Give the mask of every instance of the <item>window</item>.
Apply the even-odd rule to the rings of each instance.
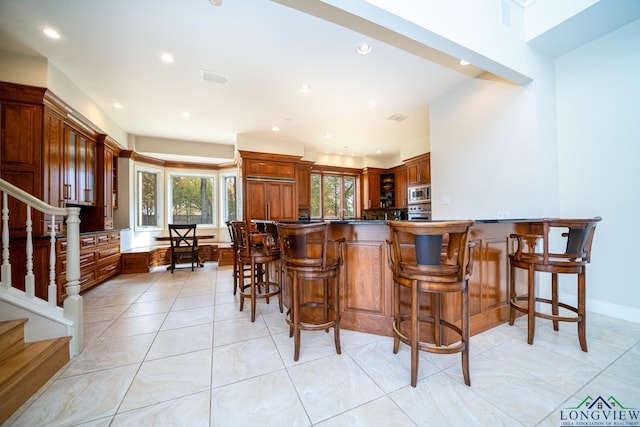
[[[345,218],[354,218],[356,214],[356,180],[355,176],[343,175],[321,174],[311,174],[311,216],[314,218],[340,218],[342,212]]]
[[[158,208],[159,206],[158,181],[159,173],[153,171],[137,170],[137,199],[138,205],[137,214],[137,227],[149,227],[154,228],[159,226],[160,221]]]
[[[237,186],[236,188],[237,178],[235,173],[222,173],[221,183],[222,187],[221,189],[223,197],[222,198],[222,222],[230,221],[234,221],[238,219],[237,206]]]
[[[176,224],[198,224],[215,225],[216,221],[213,214],[215,212],[214,203],[216,195],[215,190],[215,180],[214,176],[206,175],[197,175],[171,174],[169,180],[170,202],[170,222]]]

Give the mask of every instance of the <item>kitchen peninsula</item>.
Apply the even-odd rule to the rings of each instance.
[[[345,238],[343,250],[344,263],[341,270],[340,310],[342,315],[341,326],[346,329],[391,336],[393,315],[392,307],[392,274],[388,264],[388,252],[386,240],[390,238],[387,223],[381,220],[347,220],[343,221],[333,221],[330,227],[330,239]],[[477,220],[471,231],[470,240],[475,243],[473,258],[473,272],[469,285],[471,325],[471,334],[477,334],[507,321],[509,312],[508,293],[508,272],[509,234],[517,232],[531,232],[539,220]],[[459,310],[455,308],[454,299],[458,295],[450,295],[443,300],[444,310],[443,314],[449,319],[459,320]]]

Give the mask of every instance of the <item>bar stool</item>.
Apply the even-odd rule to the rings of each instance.
[[[238,259],[238,239],[236,235],[235,229],[233,226],[233,221],[226,221],[226,223],[230,237],[233,254],[233,294],[236,295],[239,287],[239,283],[244,283],[244,280],[250,278],[250,265],[243,265],[240,271]]]
[[[516,310],[527,314],[528,343],[533,344],[535,332],[535,317],[552,320],[554,330],[558,330],[560,321],[577,322],[579,340],[582,351],[587,352],[586,329],[586,265],[590,263],[591,247],[597,223],[602,220],[601,216],[590,219],[558,219],[546,218],[542,220],[542,233],[524,234],[513,234],[509,236],[516,241],[516,249],[510,256],[510,325],[514,324]],[[558,274],[577,274],[577,304],[573,306],[559,301],[558,294]],[[536,272],[551,273],[551,299],[537,296]],[[517,296],[515,282],[515,268],[527,270],[527,294]],[[551,314],[536,310],[536,302],[551,305]],[[576,314],[574,317],[559,314],[559,308],[563,308]],[[542,252],[535,252],[540,240],[542,240]],[[527,301],[527,307],[520,305],[518,301]]]
[[[469,310],[468,281],[472,271],[472,245],[468,241],[468,232],[474,221],[442,221],[416,222],[388,221],[391,239],[387,240],[389,261],[394,281],[394,318],[393,322],[394,344],[393,352],[398,353],[400,340],[411,347],[411,386],[416,387],[418,372],[418,350],[441,354],[461,353],[463,377],[466,385],[470,386],[469,363]],[[455,292],[461,295],[460,300],[451,298],[448,302],[459,301],[460,318],[459,325],[453,323],[455,319],[444,320],[442,310],[442,295]],[[431,295],[431,315],[420,313],[420,304],[419,295],[426,293]],[[410,314],[402,313],[401,288],[410,288]],[[427,342],[425,330],[421,335],[420,325],[424,323],[432,325],[433,342]],[[453,332],[461,341],[447,346],[444,327]]]
[[[269,276],[269,264],[275,262],[279,263],[280,257],[280,250],[277,243],[271,234],[252,231],[248,222],[244,221],[233,221],[232,224],[237,242],[238,269],[241,275],[247,265],[251,274],[249,274],[250,282],[246,285],[244,274],[239,282],[240,300],[240,311],[243,311],[245,298],[249,298],[251,303],[251,322],[255,322],[256,298],[264,298],[269,304],[269,298],[278,295],[280,313],[283,312],[282,296],[280,283],[272,281]],[[265,292],[260,292],[263,287]]]
[[[339,272],[342,261],[342,243],[344,238],[330,241],[335,248],[330,252],[328,233],[330,222],[304,224],[277,224],[280,243],[280,250],[285,273],[291,280],[288,309],[285,314],[285,319],[290,327],[290,336],[294,336],[294,361],[298,361],[300,352],[300,330],[324,330],[328,332],[329,328],[334,327],[334,340],[337,354],[341,354],[339,332],[340,315],[339,302]],[[311,300],[314,293],[308,281],[322,280],[322,297],[321,301]],[[312,312],[306,311],[304,321],[301,315],[302,309],[318,309],[322,309],[322,318],[320,322],[312,323],[318,316],[314,317]],[[329,286],[329,282],[333,282],[333,287]]]

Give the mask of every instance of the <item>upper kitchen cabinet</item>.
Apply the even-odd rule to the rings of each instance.
[[[306,162],[296,165],[296,174],[295,179],[298,205],[298,209],[310,209],[310,200],[311,176],[312,162]]]
[[[363,181],[364,185],[363,194],[363,205],[365,209],[381,207],[380,192],[381,175],[382,169],[366,168],[363,171]]]
[[[407,178],[407,170],[406,166],[401,166],[394,168],[395,182],[395,207],[404,208],[408,207]]]
[[[405,162],[407,170],[407,185],[410,186],[424,184],[430,184],[431,180],[430,173],[430,153],[415,157]]]
[[[95,139],[93,139],[68,125],[65,128],[63,162],[63,189],[62,193],[64,201],[69,204],[92,206],[96,206],[97,202],[96,185],[96,164],[97,160],[96,149],[96,144]]]

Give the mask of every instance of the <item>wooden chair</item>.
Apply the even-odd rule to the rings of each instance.
[[[592,242],[597,224],[602,218],[596,217],[591,219],[542,219],[541,233],[523,234],[514,234],[510,236],[516,243],[515,251],[510,256],[510,326],[514,323],[516,310],[528,315],[528,343],[533,344],[535,332],[535,317],[552,320],[554,331],[559,329],[559,321],[577,322],[579,340],[582,351],[587,352],[586,329],[586,266],[590,261]],[[559,301],[558,294],[558,274],[577,274],[577,305],[573,306]],[[537,296],[536,272],[551,273],[551,299]],[[515,281],[516,267],[527,271],[527,287],[528,291],[526,295],[517,295]],[[551,304],[551,314],[536,310],[536,303]],[[574,316],[567,316],[559,314],[559,308],[563,308],[577,314]],[[541,239],[542,252],[535,251]],[[519,301],[527,301],[526,307],[519,304]]]
[[[268,304],[270,297],[278,295],[280,313],[283,312],[282,294],[280,282],[271,281],[269,265],[280,260],[280,249],[277,242],[271,234],[257,232],[248,221],[232,221],[238,249],[237,254],[239,274],[242,274],[238,289],[240,290],[240,311],[243,311],[245,298],[249,298],[251,303],[251,322],[255,322],[256,308],[256,298],[264,298]],[[248,267],[250,273],[246,276],[242,273]],[[244,281],[247,276],[250,280],[248,284]],[[279,268],[274,269],[278,272]]]
[[[184,259],[188,259],[191,264],[191,270],[194,271],[194,265],[198,265],[199,261],[199,252],[196,234],[196,224],[168,224],[171,249],[171,262],[170,269],[172,274],[173,274],[176,264],[183,261]]]
[[[440,354],[461,353],[463,377],[466,385],[470,386],[469,362],[469,308],[468,281],[472,271],[472,245],[468,241],[469,229],[475,222],[469,221],[418,222],[388,221],[391,239],[387,241],[389,262],[394,282],[394,318],[393,322],[394,344],[393,352],[398,353],[400,340],[411,347],[411,386],[416,387],[418,372],[419,350]],[[441,301],[444,294],[460,293],[459,305],[460,313],[459,319],[444,319]],[[401,288],[410,289],[410,310],[408,314],[402,312]],[[431,311],[429,315],[421,312],[420,294],[431,294]],[[425,331],[420,331],[420,324],[432,324],[431,336]],[[445,331],[461,341],[448,345]]]
[[[285,314],[285,319],[290,327],[290,336],[294,336],[294,361],[298,361],[300,352],[300,330],[324,330],[328,332],[330,327],[334,327],[334,340],[337,354],[341,354],[339,330],[340,317],[339,298],[339,270],[342,263],[342,243],[345,239],[332,240],[330,246],[328,236],[329,222],[303,224],[291,224],[277,223],[279,236],[281,256],[285,273],[291,279],[288,308]],[[310,300],[315,292],[311,289],[309,281],[322,281],[322,297],[320,301]],[[310,312],[306,312],[304,319],[301,314],[302,310],[312,310],[322,308],[321,316],[315,316]],[[317,317],[321,317],[321,321],[315,322]],[[333,287],[328,285],[333,281]]]

